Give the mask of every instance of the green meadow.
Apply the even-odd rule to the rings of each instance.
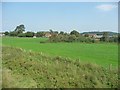
[[[69,58],[75,60],[80,60],[82,62],[86,62],[95,63],[101,66],[108,68],[111,63],[112,67],[116,67],[117,69],[118,63],[118,45],[114,43],[88,43],[90,44],[86,43],[40,43],[40,41],[44,41],[49,39],[45,38],[23,38],[7,37],[3,37],[2,40],[2,45],[4,46],[8,46],[20,48],[27,50],[27,51],[38,52],[45,54],[45,55],[54,57],[59,56],[65,58]]]

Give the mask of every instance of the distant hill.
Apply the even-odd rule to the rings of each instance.
[[[84,32],[81,34],[94,34],[101,35],[105,32],[101,32],[95,31],[93,32]],[[109,36],[117,35],[119,33],[115,32],[105,31],[108,32]]]

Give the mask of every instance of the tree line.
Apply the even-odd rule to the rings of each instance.
[[[83,35],[78,32],[75,30],[74,30],[70,32],[70,34],[62,32],[62,33],[57,34],[53,33],[51,37],[49,38],[49,42],[85,42],[89,43],[104,42],[116,42],[120,41],[120,33],[119,36],[117,36],[109,37],[109,34],[106,32],[104,32],[102,37],[98,39],[97,39],[94,37],[89,37],[89,34],[87,34]]]
[[[108,32],[103,32],[103,36],[98,40],[94,37],[89,37],[89,34],[82,35],[82,34],[75,30],[73,30],[69,33],[66,33],[62,31],[60,32],[54,31],[51,29],[50,28],[49,32],[41,31],[43,32],[36,32],[38,33],[31,32],[29,31],[24,33],[25,29],[25,27],[22,23],[21,25],[17,26],[14,31],[8,32],[7,30],[4,34],[7,36],[22,37],[34,37],[32,36],[41,37],[45,37],[46,33],[48,33],[50,35],[49,38],[48,42],[91,42],[93,43],[101,41],[102,42],[120,42],[120,34],[118,34],[116,38],[116,36],[109,37],[109,36]]]

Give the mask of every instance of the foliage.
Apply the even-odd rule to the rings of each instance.
[[[109,42],[107,41],[109,41],[109,37],[108,32],[103,32],[103,38],[102,36],[101,41]]]
[[[49,29],[49,32],[45,32],[45,31],[35,33],[33,32],[27,31],[29,32],[23,33],[25,31],[25,27],[22,23],[21,25],[17,26],[14,31],[10,32],[5,32],[5,35],[13,36],[24,37],[31,37],[35,36],[38,37],[50,37],[48,42],[82,42],[91,43],[95,43],[99,41],[106,42],[118,42],[120,41],[119,39],[119,35],[116,34],[118,33],[106,32],[88,32],[84,33],[86,32],[80,34],[78,31],[74,30],[69,33],[66,33],[62,31],[58,32],[59,31],[54,31],[51,29]],[[103,35],[103,37],[99,38],[99,39],[93,36],[91,37],[90,38],[90,34]],[[110,36],[110,35],[116,35],[111,37]]]
[[[18,34],[18,37],[26,37],[26,34],[25,33],[22,33]]]
[[[5,32],[5,35],[14,36],[18,36],[19,35],[21,37],[25,36],[23,35],[23,31],[25,31],[25,27],[22,23],[21,25],[17,26],[14,31],[9,32]]]
[[[59,56],[55,57],[50,57],[41,53],[37,53],[29,51],[29,52],[22,49],[15,48],[9,47],[3,47],[2,51],[3,61],[2,66],[3,64],[3,70],[9,70],[9,72],[3,73],[3,88],[33,88],[31,87],[38,88],[117,88],[118,86],[118,72],[117,70],[112,68],[110,69],[106,69],[95,64],[87,63],[80,62],[79,60],[72,60],[67,58],[63,58]]]
[[[8,34],[9,36],[9,32],[7,30],[4,34],[7,36]]]
[[[82,42],[91,43],[95,43],[95,40],[91,38],[82,36],[82,35],[77,36],[73,34],[71,35],[65,35],[59,34],[57,35],[55,34],[50,37],[48,42]]]
[[[80,33],[75,30],[74,30],[70,32],[70,35],[75,35],[77,37],[81,36],[80,35]]]
[[[45,34],[45,32],[37,32],[36,35],[36,37],[43,37]]]
[[[33,37],[34,36],[34,32],[26,32],[26,37]]]
[[[17,32],[13,31],[8,34],[11,36],[17,36]]]
[[[64,35],[64,32],[62,31],[61,30],[59,34]]]
[[[75,42],[76,40],[76,36],[77,35],[73,34],[69,36],[67,42]]]
[[[18,33],[17,34],[23,33],[24,30],[25,32],[25,27],[22,23],[21,25],[17,26],[14,31]]]

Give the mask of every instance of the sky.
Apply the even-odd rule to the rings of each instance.
[[[76,30],[80,32],[95,31],[109,31],[118,32],[118,3],[116,2],[7,2],[8,0],[6,2],[2,2],[2,30],[5,31],[13,31],[16,27],[17,25],[24,24],[26,28],[26,31],[35,31],[33,32],[42,31],[49,31],[49,29],[51,29],[55,31],[60,31],[69,32],[73,30]]]
[[[118,2],[120,0],[0,0],[3,2]]]

